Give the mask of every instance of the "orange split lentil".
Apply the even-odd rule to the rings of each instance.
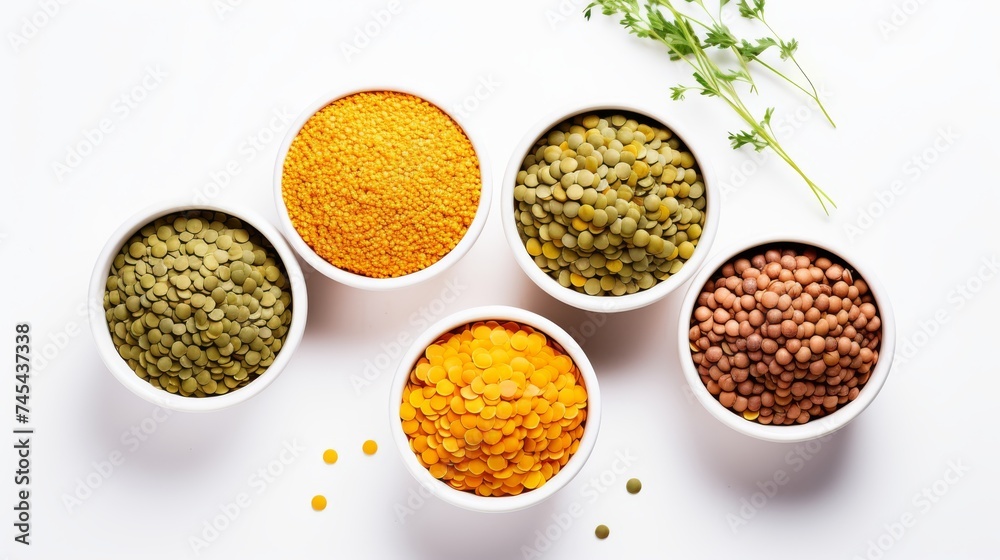
[[[311,503],[312,509],[316,511],[321,511],[325,509],[327,505],[327,499],[322,495],[317,495],[312,498]]]
[[[291,143],[283,165],[282,196],[291,222],[304,241],[321,257],[340,269],[374,278],[398,277],[430,267],[455,247],[470,226],[478,208],[482,182],[478,158],[469,138],[454,120],[436,106],[414,95],[388,91],[372,91],[350,95],[332,102],[308,119]]]
[[[431,475],[456,489],[484,496],[516,495],[542,486],[563,467],[577,450],[584,432],[588,397],[579,368],[559,345],[531,327],[511,322],[501,323],[490,321],[463,326],[445,334],[427,348],[412,370],[400,404],[399,415],[411,449]]]
[[[326,464],[332,464],[336,463],[338,459],[338,452],[332,449],[326,449],[323,454],[323,459]]]

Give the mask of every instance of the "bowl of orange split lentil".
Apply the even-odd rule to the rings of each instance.
[[[445,271],[469,251],[483,229],[490,205],[489,173],[481,151],[458,120],[426,96],[392,88],[367,88],[324,96],[306,108],[292,126],[279,151],[274,172],[274,186],[280,222],[293,248],[312,266],[331,279],[354,287],[372,290],[387,290],[415,284]]]
[[[515,307],[491,306],[460,311],[438,322],[417,338],[402,360],[392,385],[389,412],[393,438],[407,469],[426,490],[444,501],[469,510],[483,512],[510,512],[533,506],[554,495],[580,472],[596,444],[601,418],[601,400],[595,371],[580,346],[561,327],[537,314]]]

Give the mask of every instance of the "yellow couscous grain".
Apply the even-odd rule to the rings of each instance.
[[[293,140],[285,158],[282,179],[282,197],[295,230],[318,255],[340,269],[374,278],[398,277],[427,268],[455,248],[471,224],[478,208],[482,184],[478,157],[468,137],[455,121],[433,104],[410,94],[387,91],[356,93],[334,101],[310,117]]]

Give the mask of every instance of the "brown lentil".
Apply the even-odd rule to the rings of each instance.
[[[692,315],[689,336],[692,359],[707,389],[721,404],[752,422],[780,425],[800,424],[830,414],[858,397],[877,362],[882,333],[876,303],[865,282],[836,257],[809,246],[786,244],[750,250],[726,262],[703,287]]]

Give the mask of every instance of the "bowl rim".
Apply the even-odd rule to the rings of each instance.
[[[156,405],[176,411],[191,412],[205,412],[225,409],[250,399],[266,389],[284,369],[303,337],[307,317],[308,301],[304,276],[294,254],[277,229],[261,216],[251,210],[213,203],[207,204],[193,204],[189,201],[175,200],[151,204],[129,217],[111,234],[96,261],[91,277],[88,293],[88,311],[90,325],[100,357],[117,380],[133,393]],[[290,283],[294,314],[281,349],[267,371],[271,374],[259,377],[245,386],[222,395],[205,398],[191,398],[158,389],[139,377],[120,356],[114,346],[105,317],[103,299],[111,263],[129,237],[146,225],[165,215],[186,211],[216,211],[234,217],[254,228],[271,243],[281,260]]]
[[[492,201],[491,174],[484,144],[471,134],[465,118],[457,115],[435,96],[410,86],[378,83],[330,90],[316,98],[293,120],[280,145],[275,162],[272,179],[274,196],[280,226],[288,242],[302,259],[325,276],[345,285],[372,291],[384,291],[412,286],[439,275],[454,265],[469,252],[484,229],[489,214]],[[291,144],[307,121],[317,112],[328,105],[349,96],[370,92],[393,92],[406,94],[417,97],[434,105],[457,124],[469,140],[479,162],[480,180],[480,196],[476,214],[460,240],[449,252],[428,267],[402,276],[390,278],[375,278],[353,273],[335,266],[317,254],[302,238],[291,222],[282,194],[282,180],[284,163]]]
[[[762,235],[749,240],[737,242],[713,254],[694,278],[681,302],[678,329],[678,348],[682,371],[694,396],[712,416],[735,431],[761,440],[784,443],[797,443],[828,436],[847,425],[872,403],[886,382],[895,353],[896,337],[895,317],[889,297],[882,283],[863,259],[844,257],[851,253],[835,243],[800,234],[779,233]],[[881,321],[882,337],[878,361],[869,379],[857,398],[830,414],[813,421],[787,426],[764,425],[743,419],[724,407],[707,391],[690,356],[689,335],[691,318],[697,298],[706,282],[724,264],[737,255],[754,248],[782,243],[812,246],[838,257],[842,263],[857,271],[859,276],[867,283],[876,303]]]
[[[422,487],[443,501],[468,510],[487,513],[512,512],[533,506],[547,499],[565,486],[581,471],[595,447],[601,423],[601,397],[596,372],[580,345],[564,330],[549,319],[525,309],[510,306],[492,305],[466,309],[452,314],[436,322],[421,333],[403,355],[393,378],[388,407],[390,427],[395,446],[406,468]],[[423,353],[427,346],[452,329],[471,323],[490,320],[515,322],[535,328],[560,345],[580,369],[588,394],[588,414],[584,432],[577,451],[560,471],[541,487],[515,496],[485,497],[454,489],[432,476],[428,470],[420,464],[410,447],[408,437],[403,431],[399,415],[399,409],[405,385],[412,367]]]
[[[677,115],[667,118],[660,112],[626,102],[611,101],[602,103],[590,103],[568,111],[553,111],[530,127],[515,149],[507,166],[499,196],[504,236],[517,264],[536,285],[555,299],[578,309],[595,312],[624,312],[647,306],[663,298],[690,280],[707,257],[717,234],[722,201],[713,166],[704,157],[705,151],[689,142],[694,137],[685,123],[678,122]],[[562,287],[556,280],[540,269],[525,250],[515,223],[513,195],[517,175],[524,159],[534,143],[557,124],[585,112],[622,111],[642,116],[670,130],[688,149],[700,169],[707,197],[705,226],[694,254],[685,263],[680,272],[646,290],[620,296],[593,296]]]

